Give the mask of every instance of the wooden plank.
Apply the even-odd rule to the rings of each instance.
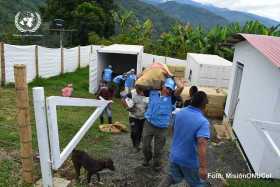
[[[61,47],[61,74],[64,74],[64,49],[65,48]]]
[[[6,81],[5,75],[6,77],[5,70],[5,64],[4,49],[4,44],[2,41],[0,44],[0,53],[1,69],[1,85],[4,86]]]
[[[36,74],[36,78],[40,77],[39,76],[39,70],[38,57],[38,47],[36,44],[35,49],[35,62]]]
[[[78,46],[78,69],[82,68],[81,67],[81,61],[80,50],[80,46]]]
[[[14,68],[15,85],[16,93],[17,123],[19,128],[20,140],[20,153],[22,164],[22,178],[24,182],[24,183],[31,184],[33,183],[33,162],[32,157],[33,159],[32,146],[32,132],[30,122],[29,104],[28,91],[27,81],[26,74],[26,66],[24,65],[15,65]]]

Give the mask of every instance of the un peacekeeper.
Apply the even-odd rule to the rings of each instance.
[[[125,80],[127,76],[126,74],[121,74],[123,75],[119,75],[115,77],[114,76],[113,82],[114,82],[116,87],[116,91],[115,93],[117,97],[120,97],[120,92],[122,85]]]
[[[112,79],[112,73],[113,75],[112,67],[110,64],[108,67],[104,69],[102,76],[103,80],[104,81],[109,84],[111,83]]]
[[[174,106],[178,96],[180,96],[183,89],[183,84],[180,82],[177,83],[177,87],[175,90],[176,84],[173,78],[167,78],[161,90],[150,90],[148,94],[149,94],[149,102],[148,107],[145,113],[145,121],[143,133],[143,145],[144,161],[142,165],[146,167],[150,166],[150,162],[153,158],[153,163],[152,167],[157,171],[161,171],[161,158],[163,153],[163,149],[165,144],[172,111],[176,108]],[[151,143],[154,138],[154,150],[152,153],[152,148]]]
[[[137,78],[135,74],[135,69],[131,69],[127,74],[127,78],[125,80],[125,89],[126,93],[131,93],[131,91],[134,87],[135,83],[135,81]]]

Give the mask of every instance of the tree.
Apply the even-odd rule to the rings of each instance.
[[[46,6],[41,9],[44,19],[50,22],[57,18],[65,20],[65,29],[75,29],[76,31],[74,34],[74,44],[79,45],[84,45],[88,44],[88,34],[91,32],[95,32],[101,37],[108,38],[114,34],[114,21],[112,11],[114,9],[113,0],[96,0],[98,1],[90,0],[47,0]]]

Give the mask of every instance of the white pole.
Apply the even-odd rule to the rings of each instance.
[[[35,115],[36,124],[37,138],[39,150],[40,159],[41,171],[42,175],[43,187],[53,187],[52,173],[50,159],[49,143],[48,138],[47,122],[46,118],[45,97],[44,92],[44,88],[42,87],[37,87],[33,88],[33,99]]]

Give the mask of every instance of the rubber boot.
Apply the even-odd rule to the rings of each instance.
[[[104,118],[102,117],[100,117],[100,124],[104,124]]]
[[[112,117],[108,117],[108,123],[111,124],[112,124]]]

